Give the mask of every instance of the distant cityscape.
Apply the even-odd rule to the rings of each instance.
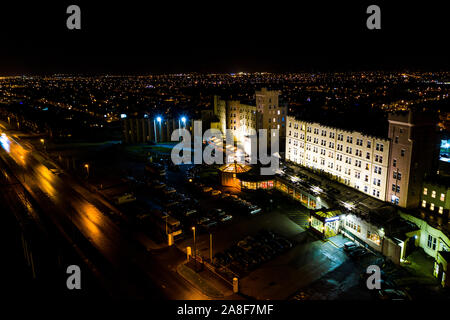
[[[20,236],[17,246],[23,253],[26,267],[24,271],[38,293],[45,286],[50,295],[77,295],[64,289],[65,266],[74,262],[88,273],[84,295],[185,300],[227,299],[288,300],[395,300],[448,299],[450,250],[450,72],[369,71],[365,72],[270,73],[266,72],[209,74],[197,73],[134,75],[69,75],[0,77],[0,155],[2,211],[10,212]],[[186,129],[193,134],[196,121],[202,123],[202,133],[211,128],[224,135],[202,140],[202,146],[233,150],[233,156],[217,164],[173,164],[170,153],[179,141],[172,141],[171,136],[176,129]],[[263,164],[250,163],[252,135],[260,129],[277,130],[279,169],[272,175],[261,175],[259,169]],[[381,286],[373,291],[366,286],[368,268],[375,265],[382,269]],[[227,129],[234,134],[233,146],[224,139]],[[243,154],[243,162],[236,161],[238,152]]]

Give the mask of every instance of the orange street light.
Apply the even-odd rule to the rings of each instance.
[[[197,271],[197,269],[196,265],[197,267],[196,251],[196,231],[195,233],[196,229],[194,225],[192,228],[193,232],[193,240],[194,254],[195,268]]]
[[[84,164],[85,169],[86,167],[87,175],[87,179],[89,176],[89,172],[90,174],[89,169],[89,164],[85,163],[87,164]]]

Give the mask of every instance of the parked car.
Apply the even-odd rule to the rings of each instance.
[[[246,242],[248,241],[242,240],[238,242],[237,245],[238,246],[246,251],[248,251],[252,249],[251,245],[250,245]]]
[[[262,259],[258,253],[254,251],[250,251],[248,252],[247,253],[250,260],[253,265],[258,265],[262,263],[263,261],[263,257]]]
[[[213,259],[214,263],[217,264],[221,265],[225,264],[225,257],[226,257],[224,253],[220,253],[220,252],[216,254],[215,255]]]
[[[283,250],[283,246],[279,244],[279,243],[272,239],[268,244],[272,249],[278,253],[279,253]]]
[[[231,221],[233,217],[233,216],[228,214],[224,216],[220,219],[222,223],[223,222]]]
[[[254,215],[260,213],[261,213],[262,209],[256,206],[251,206],[250,205],[249,210],[250,215]]]
[[[275,234],[272,232],[268,230],[264,229],[260,231],[259,234],[267,238],[268,239],[273,239],[275,238]]]
[[[272,256],[265,253],[261,248],[257,248],[254,252],[254,254],[258,255],[258,256],[261,261],[261,262],[265,262],[271,259],[272,257]]]
[[[229,248],[224,251],[224,253],[230,260],[230,262],[236,259],[237,257],[237,253],[233,248]]]
[[[176,193],[176,189],[172,187],[168,187],[164,188],[163,192],[166,196],[171,194]]]
[[[189,216],[194,215],[198,212],[197,211],[196,209],[188,209],[187,211],[186,209],[185,216]]]
[[[349,253],[349,257],[354,259],[358,259],[360,258],[368,253],[368,251],[361,247],[358,247]]]
[[[266,236],[260,233],[256,235],[255,236],[256,241],[260,242],[262,244],[266,244],[269,240],[270,239]]]
[[[355,246],[349,246],[346,250],[344,246],[344,252],[348,255],[350,255],[353,251],[357,251],[363,249],[363,247],[357,245]]]
[[[153,180],[151,183],[152,188],[157,189],[161,189],[165,187],[166,186],[165,183],[162,182],[158,180]]]
[[[277,238],[276,240],[282,244],[285,249],[289,249],[292,248],[293,245],[292,244],[290,241],[284,238]]]
[[[223,192],[221,196],[222,200],[223,199],[227,198],[231,196],[229,193],[225,192]]]
[[[208,217],[201,217],[198,221],[199,224],[204,224],[210,221],[211,219]]]
[[[220,217],[225,216],[223,215],[227,215],[226,214],[223,210],[219,208],[220,209],[214,209],[213,211],[213,215]]]
[[[221,194],[221,191],[219,190],[212,190],[211,193],[212,196],[217,196]]]
[[[208,221],[210,222],[206,222],[200,225],[205,229],[208,230],[216,226],[217,226],[217,222],[213,221]]]
[[[278,252],[269,246],[270,245],[265,244],[259,248],[264,255],[268,257],[268,259],[270,259],[276,255],[277,253]]]
[[[213,189],[210,187],[203,187],[202,192],[204,193],[208,193],[212,191]]]
[[[174,210],[179,204],[179,202],[175,200],[168,200],[168,201],[164,203],[163,207],[167,210],[169,209]]]
[[[350,241],[345,243],[344,244],[343,248],[345,252],[351,251],[352,250],[359,246],[355,243]]]
[[[381,279],[379,280],[380,288],[383,289],[394,288],[396,287],[395,283],[389,280],[385,279],[385,274],[383,270],[380,270],[381,274],[380,273]],[[362,272],[360,275],[360,284],[365,287],[367,282],[367,280],[371,274],[371,273]]]

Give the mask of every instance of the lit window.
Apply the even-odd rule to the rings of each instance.
[[[444,201],[445,199],[445,194],[443,193],[441,193],[440,197],[440,201]]]
[[[434,236],[428,235],[428,242],[427,244],[428,248],[433,249],[431,250],[436,250],[436,238],[432,237]]]
[[[422,202],[422,207],[426,207],[426,202],[424,199]]]
[[[369,231],[367,231],[367,238],[379,245],[380,245],[380,239],[379,235],[373,232]]]
[[[432,198],[436,198],[436,192],[434,189],[432,192],[432,196],[431,194]]]
[[[438,210],[439,214],[441,214],[443,213],[443,208],[441,205],[439,208],[439,212]]]
[[[434,211],[434,203],[431,203],[430,206],[430,210],[433,211]]]
[[[423,194],[426,195],[427,195],[427,193],[428,189],[426,188],[424,188]]]

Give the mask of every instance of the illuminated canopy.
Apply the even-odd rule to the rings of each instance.
[[[343,213],[339,210],[333,209],[335,210],[323,211],[321,210],[317,211],[313,211],[312,214],[314,216],[320,220],[326,222],[331,222],[339,219],[339,216]]]
[[[222,172],[229,173],[241,173],[248,172],[251,168],[251,166],[234,162],[234,163],[225,164],[218,169]]]

